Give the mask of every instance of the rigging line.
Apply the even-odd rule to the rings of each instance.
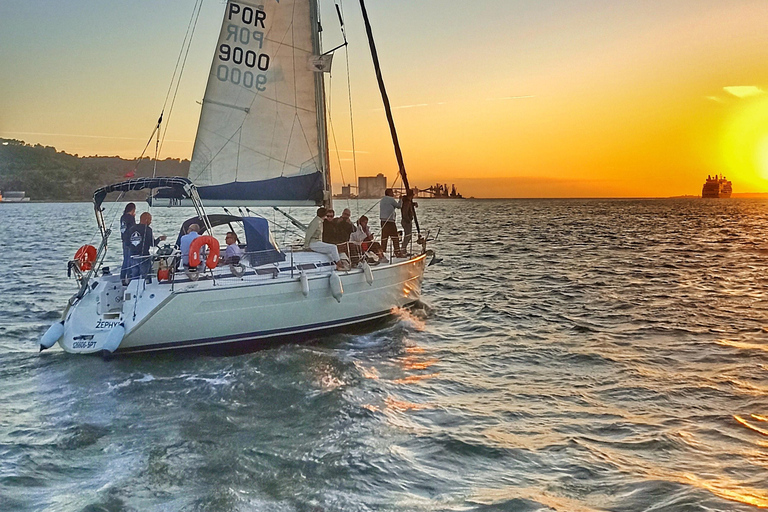
[[[161,142],[160,130],[157,130],[156,150],[154,159],[153,178],[156,176],[157,166],[157,162],[159,154]],[[152,213],[152,202],[149,202],[149,212]],[[154,189],[150,189],[150,195],[154,195]]]
[[[196,0],[185,35],[179,54],[171,81],[162,109],[164,111],[171,93],[176,76],[183,53],[188,44],[188,37],[191,43],[190,29],[193,27],[193,19],[196,26],[196,18],[199,17],[199,13],[203,0]],[[195,11],[197,11],[197,16],[195,15]]]
[[[285,169],[286,165],[289,165],[287,160],[288,158],[288,154],[290,150],[290,141],[285,149],[285,154],[283,163],[283,167],[281,170],[280,176],[283,177],[285,173]],[[293,137],[294,130],[298,116],[299,115],[295,114],[291,125],[291,129],[289,135],[288,140],[291,141]]]
[[[339,169],[341,175],[342,181],[342,185],[346,183],[338,145],[335,133],[334,125],[332,120],[332,116],[328,115],[328,123],[333,141],[334,148],[336,153]],[[328,112],[330,112],[332,107],[332,76],[329,85],[329,91],[326,95],[327,107]]]
[[[381,200],[382,199],[380,199],[364,212],[361,216],[366,215],[378,205],[380,204]]]
[[[179,74],[170,107],[168,111],[168,116],[165,128],[163,132],[162,139],[158,152],[158,156],[164,142],[169,125],[170,118],[174,107],[186,63],[191,47],[191,43],[201,11],[203,0],[200,0],[198,5],[196,2],[197,10],[196,16],[193,9],[194,24],[192,25],[191,34],[188,27],[189,38],[187,42],[186,49]],[[166,105],[169,98],[166,96]],[[163,109],[165,111],[165,103]],[[181,55],[179,57],[180,60]]]
[[[297,58],[296,53],[296,49],[294,46],[292,53],[293,75],[293,84],[294,102],[294,106],[299,104],[298,98],[297,83],[297,68],[296,64]],[[296,11],[297,3],[294,3],[293,8],[291,15],[291,21],[290,28],[292,45],[296,40],[296,36],[294,32],[295,27],[294,20],[296,15]]]
[[[348,47],[345,47],[345,54],[348,98],[350,121],[350,127],[352,150],[353,167],[356,186],[359,186],[359,180],[357,170],[355,135],[353,117],[353,110],[351,86],[351,82],[349,58],[349,54]],[[358,187],[358,192],[356,195],[356,211],[359,213],[360,208],[359,203],[359,195],[360,191]],[[342,20],[342,31],[346,44],[346,33]],[[339,11],[337,5],[337,11],[341,20],[341,11]],[[343,0],[340,3],[343,10]]]
[[[112,208],[111,212],[107,216],[107,218],[111,216],[111,220],[109,224],[107,229],[111,230],[114,225],[116,219],[120,210],[119,208],[114,208],[114,205],[122,199],[125,194],[125,191],[121,191],[117,198],[113,201]],[[96,238],[96,234],[94,233],[88,243],[93,244]],[[105,222],[105,229],[107,226]]]
[[[156,132],[157,136],[156,147],[154,158],[152,178],[156,178],[157,166],[157,160],[159,155],[160,145],[160,124],[158,124],[158,129]],[[150,207],[151,209],[151,204]]]
[[[159,129],[162,122],[163,114],[162,111],[158,119],[157,123],[146,144],[144,149],[139,157],[137,158],[135,167],[134,168],[134,173],[138,168],[138,166],[144,156],[156,133]]]
[[[203,0],[196,0],[196,2],[187,29],[179,54],[166,97],[159,117],[156,125],[148,139],[147,143],[141,154],[138,158],[134,169],[134,173],[138,168],[138,166],[145,154],[154,137],[156,132],[160,130],[161,125],[168,99],[175,80],[182,54],[186,45],[188,54],[189,48],[187,38],[191,43],[191,37],[189,36],[190,28],[193,24],[193,18],[195,21],[195,26],[199,15]],[[197,9],[197,17],[194,15]]]
[[[298,119],[298,122],[301,134],[304,138],[305,143],[308,151],[311,155],[313,151],[313,145],[309,141],[306,130],[303,124],[298,112],[295,112],[295,119]],[[316,169],[320,170],[322,167],[322,162],[320,154],[318,152],[317,161],[314,157],[310,158],[314,161]],[[301,166],[295,166],[300,170],[301,170]],[[291,138],[293,133],[293,128],[292,127]],[[316,123],[314,128],[317,128]],[[288,164],[287,160],[285,163]],[[290,147],[290,140],[289,145]]]
[[[377,80],[390,130],[397,160],[400,174],[407,193],[410,189],[409,183],[398,138],[393,117],[390,103],[384,83],[377,51],[373,36],[372,29],[368,16],[364,0],[359,0],[362,15],[364,22],[367,37],[373,62]],[[420,235],[420,226],[414,209],[412,212],[417,231]]]
[[[224,149],[232,140],[237,133],[242,129],[242,124],[226,141],[216,153],[216,154],[211,157],[208,163],[204,166],[202,168],[194,178],[188,175],[189,179],[194,182],[203,174],[213,161]]]

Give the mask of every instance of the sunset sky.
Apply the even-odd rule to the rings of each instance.
[[[734,192],[768,192],[768,2],[762,0],[485,0],[368,0],[367,4],[412,185],[455,182],[462,193],[478,197],[657,197],[700,194],[707,174],[724,173],[734,184]],[[0,137],[47,145],[78,155],[119,155],[128,159],[141,153],[160,113],[195,0],[2,0],[0,12]],[[384,174],[394,180],[397,167],[367,48],[357,1],[343,0],[348,36],[358,176]],[[225,5],[223,0],[206,0],[160,157],[190,158],[203,92]],[[339,50],[328,83],[335,140],[330,142],[334,184],[344,182],[353,182],[345,54]],[[323,0],[325,49],[342,42],[331,0]]]

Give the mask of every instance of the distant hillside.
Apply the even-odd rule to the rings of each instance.
[[[90,201],[94,190],[102,186],[128,179],[124,175],[135,170],[135,177],[151,177],[153,172],[154,162],[148,158],[137,161],[108,156],[98,156],[80,157],[57,151],[55,147],[27,144],[20,140],[0,139],[0,190],[15,190],[24,191],[34,201]],[[157,176],[186,176],[189,168],[189,160],[167,159],[157,162]],[[147,193],[135,193],[127,199],[137,200],[145,198]]]

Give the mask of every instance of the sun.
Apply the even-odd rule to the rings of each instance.
[[[757,143],[756,154],[756,163],[759,174],[761,178],[768,180],[768,134],[764,134]]]
[[[738,107],[734,109],[726,125],[723,133],[721,151],[723,162],[723,173],[744,184],[748,184],[761,191],[768,190],[768,95],[764,94],[758,97],[740,99]]]

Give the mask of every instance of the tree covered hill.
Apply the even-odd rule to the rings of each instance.
[[[80,157],[57,151],[55,147],[27,144],[20,140],[0,139],[0,190],[14,190],[23,191],[34,201],[90,201],[94,190],[100,187],[128,179],[125,175],[134,172],[136,177],[149,177],[153,175],[154,162],[147,157],[140,160],[127,160],[114,156],[98,156]],[[157,176],[186,176],[189,168],[189,160],[169,159],[157,161]],[[142,199],[147,193],[133,193],[138,195],[126,199]]]

